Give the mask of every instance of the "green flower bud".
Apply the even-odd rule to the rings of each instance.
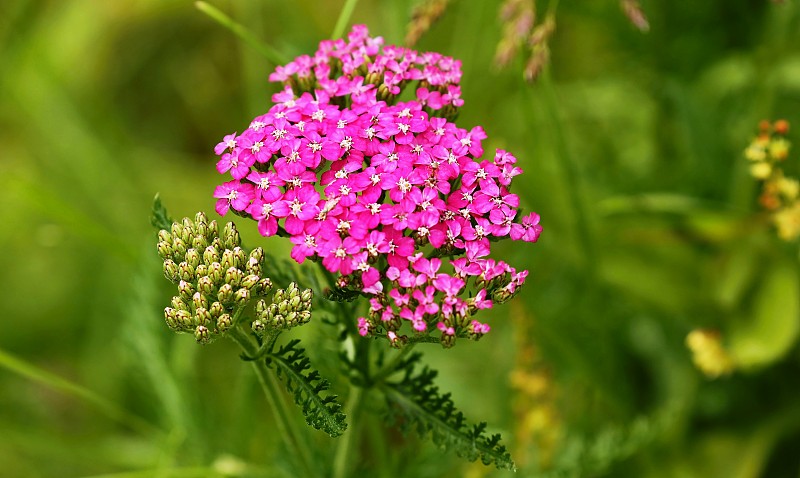
[[[205,247],[203,254],[203,260],[206,265],[210,265],[215,262],[219,262],[219,254],[216,248],[212,246]]]
[[[195,337],[198,342],[204,344],[210,342],[211,338],[211,334],[208,328],[202,325],[198,325],[195,330]]]
[[[195,273],[194,268],[190,266],[186,261],[179,263],[178,267],[179,271],[178,274],[181,279],[185,281],[193,281],[195,277]]]
[[[296,326],[298,321],[297,314],[297,313],[292,311],[287,314],[285,318],[287,327],[292,327]]]
[[[443,348],[447,348],[445,349],[452,348],[455,344],[456,340],[456,336],[443,333],[442,333],[440,337],[440,342]]]
[[[300,297],[301,297],[302,301],[306,302],[310,302],[311,301],[313,297],[313,293],[312,289],[306,289],[304,290],[303,290]]]
[[[238,287],[241,283],[243,276],[243,272],[235,267],[231,267],[226,270],[224,278],[224,282],[234,287]]]
[[[251,259],[255,259],[260,264],[263,260],[264,256],[264,252],[262,248],[261,247],[257,247],[250,252],[249,257]]]
[[[231,267],[235,267],[235,261],[234,252],[230,249],[226,249],[222,254],[220,262],[221,266],[226,270]]]
[[[304,301],[306,302],[301,302],[300,306],[298,310],[301,311],[309,311],[311,310],[312,302],[310,301]]]
[[[194,287],[191,283],[184,280],[181,280],[178,285],[178,290],[181,297],[184,301],[189,302],[196,291]]]
[[[169,306],[164,309],[164,314],[166,322],[170,329],[176,331],[180,329],[180,324],[177,317],[177,311]]]
[[[193,325],[192,315],[189,311],[183,310],[177,310],[176,313],[176,320],[180,325],[182,329],[190,329]]]
[[[214,302],[209,306],[209,311],[212,317],[218,318],[223,316],[225,310],[223,305],[219,302]]]
[[[197,235],[192,238],[192,242],[191,243],[192,247],[198,250],[198,251],[203,250],[209,245],[208,240],[203,236]]]
[[[178,271],[178,266],[174,261],[170,259],[166,259],[164,262],[164,274],[166,278],[170,281],[174,283],[179,280],[178,274],[179,270]]]
[[[301,300],[300,296],[296,295],[289,300],[289,306],[290,310],[296,311],[300,309],[301,301]]]
[[[252,257],[248,259],[244,269],[246,273],[259,276],[263,272],[262,269],[261,263],[256,260],[256,259]]]
[[[217,319],[217,328],[219,332],[223,333],[230,329],[232,325],[232,320],[230,314],[225,314]]]
[[[189,307],[185,301],[181,299],[182,298],[178,296],[174,296],[171,300],[171,304],[174,309],[181,310],[190,310]]]
[[[212,318],[210,312],[206,308],[200,307],[195,310],[194,321],[199,325],[203,325],[207,326],[212,324]]]
[[[267,327],[265,323],[261,320],[257,319],[252,322],[251,327],[254,332],[259,335],[263,335],[267,332]]]
[[[252,291],[259,281],[259,276],[254,274],[249,274],[251,275],[244,276],[241,281],[240,286],[249,289]]]
[[[163,259],[167,259],[171,257],[173,252],[171,242],[163,241],[159,241],[157,245],[158,255]]]
[[[197,235],[200,236],[205,236],[208,231],[208,220],[206,215],[202,211],[197,213],[196,213],[194,222]]]
[[[186,242],[191,242],[191,238],[195,235],[194,226],[193,222],[187,217],[183,217],[181,221],[181,225],[183,226],[183,230],[181,236],[182,239]]]
[[[278,314],[278,315],[273,316],[271,321],[272,325],[276,328],[281,329],[285,327],[286,323],[285,317],[282,315]]]
[[[277,289],[273,295],[273,303],[279,303],[283,301],[285,297],[285,290],[283,289]]]
[[[271,303],[267,310],[267,318],[271,321],[274,317],[278,315],[278,305],[274,303]]]
[[[233,248],[234,260],[234,266],[238,268],[243,268],[248,258],[247,254],[241,247],[237,246],[237,247]]]
[[[208,275],[211,279],[214,284],[217,285],[221,284],[223,279],[223,269],[219,262],[214,262],[209,265],[209,270]]]
[[[234,301],[237,306],[244,306],[250,299],[251,294],[249,290],[245,288],[240,288],[235,292],[234,297]]]
[[[228,304],[232,302],[234,294],[233,287],[229,284],[223,284],[220,288],[217,296],[220,302],[224,304]]]
[[[182,238],[178,237],[174,239],[172,246],[173,252],[173,257],[177,257],[179,258],[184,257],[187,250],[186,243]]]
[[[173,240],[172,236],[169,231],[165,230],[166,229],[161,229],[158,233],[158,238],[159,242],[166,242],[171,244]]]
[[[192,303],[195,309],[203,308],[207,309],[209,305],[208,299],[200,292],[195,292],[192,298]]]
[[[208,274],[208,267],[206,264],[200,263],[195,269],[195,273],[196,277],[200,277],[207,276]]]
[[[209,245],[210,247],[214,247],[217,251],[222,250],[224,250],[224,248],[221,241],[218,237],[214,237]]]
[[[492,291],[491,297],[494,302],[498,304],[502,304],[506,302],[512,298],[514,294],[510,292],[504,287],[498,288]]]
[[[173,223],[171,227],[171,234],[173,242],[178,239],[182,237],[183,231],[183,227],[181,224],[177,223]]]
[[[291,309],[290,310],[289,302],[284,300],[285,301],[282,301],[277,304],[278,308],[278,312],[282,315],[285,315],[289,313]]]
[[[223,245],[225,249],[231,249],[231,250],[235,247],[240,246],[240,242],[241,242],[239,233],[234,223],[228,222],[225,226],[222,235],[221,240]]]
[[[297,296],[299,296],[299,290],[298,286],[296,282],[290,282],[286,290],[286,294],[287,298],[291,298]]]
[[[269,278],[261,278],[253,291],[256,295],[260,296],[264,296],[269,293],[272,289],[273,285]]]
[[[208,223],[208,229],[206,237],[208,241],[212,241],[212,243],[214,239],[218,238],[218,224],[216,220],[213,220]]]
[[[298,320],[299,320],[298,324],[301,325],[309,322],[311,318],[312,315],[310,311],[306,310],[304,311],[298,312]]]
[[[267,306],[265,299],[261,299],[256,302],[255,309],[255,314],[259,317],[266,316]]]
[[[198,279],[197,284],[197,288],[199,292],[206,296],[213,296],[214,294],[215,287],[211,278],[207,276],[203,276]]]

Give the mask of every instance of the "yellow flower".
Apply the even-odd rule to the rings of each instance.
[[[754,178],[762,180],[767,179],[771,175],[772,171],[772,167],[769,163],[763,162],[757,162],[752,164],[750,168],[750,173]]]
[[[800,191],[800,182],[793,178],[788,178],[782,177],[777,180],[777,187],[780,192],[783,196],[789,200],[796,200]]]
[[[778,235],[782,240],[789,241],[796,239],[800,234],[800,201],[796,201],[789,206],[773,214],[773,221],[778,230]]]
[[[769,151],[770,157],[774,160],[778,161],[783,160],[787,158],[790,147],[790,142],[783,138],[775,138],[770,142],[769,147]]]
[[[735,366],[734,362],[722,346],[720,335],[718,331],[702,329],[695,329],[688,334],[686,338],[686,345],[692,353],[692,359],[695,366],[709,378],[715,378],[732,372]]]
[[[766,160],[767,155],[765,150],[763,146],[759,145],[754,142],[749,145],[746,149],[744,154],[747,159],[751,161],[762,161]]]

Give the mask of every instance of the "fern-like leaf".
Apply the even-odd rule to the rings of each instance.
[[[157,194],[154,199],[150,221],[152,226],[153,226],[158,230],[164,229],[169,231],[173,222],[166,209],[163,205],[159,195]]]
[[[403,377],[397,382],[383,384],[382,388],[386,396],[390,414],[403,430],[407,430],[413,427],[423,438],[429,434],[436,445],[446,450],[454,450],[458,455],[473,461],[479,458],[486,465],[494,464],[497,468],[515,470],[515,465],[505,446],[500,443],[501,438],[499,434],[489,436],[485,435],[486,426],[485,422],[470,426],[462,413],[456,409],[449,393],[441,394],[433,382],[437,372],[425,366],[417,373],[415,366],[421,356],[413,354],[397,366],[397,370],[404,373]]]
[[[278,378],[282,380],[295,402],[302,410],[308,424],[316,429],[323,431],[332,437],[337,437],[345,431],[347,427],[345,415],[341,411],[341,405],[337,400],[337,395],[321,395],[330,388],[330,383],[320,376],[319,372],[311,369],[310,361],[306,355],[304,349],[298,346],[299,340],[295,339],[275,350],[269,352],[267,356],[267,365],[276,369]]]

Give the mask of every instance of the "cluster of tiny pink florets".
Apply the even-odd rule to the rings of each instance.
[[[300,264],[307,258],[320,261],[329,272],[338,273],[339,287],[370,296],[370,313],[358,321],[360,335],[382,334],[398,345],[407,339],[398,332],[406,321],[418,335],[440,330],[442,343],[451,345],[457,336],[481,337],[490,327],[470,318],[474,312],[505,301],[517,293],[528,273],[489,258],[491,242],[503,238],[535,242],[542,230],[536,212],[518,219],[519,196],[510,193],[511,180],[522,172],[512,154],[498,149],[492,160],[482,159],[485,134],[480,126],[465,131],[450,121],[464,101],[460,98],[460,61],[434,53],[422,53],[395,46],[383,46],[382,38],[370,38],[365,27],[357,25],[345,40],[323,41],[314,56],[302,56],[276,70],[269,79],[285,84],[268,113],[255,118],[244,133],[227,135],[216,147],[218,171],[234,178],[216,188],[216,212],[225,215],[231,208],[238,214],[254,218],[262,235],[288,235],[294,244],[291,256]],[[398,95],[412,85],[415,98],[400,102]]]

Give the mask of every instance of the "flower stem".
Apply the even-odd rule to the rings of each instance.
[[[349,475],[349,459],[352,453],[353,444],[359,432],[358,427],[358,418],[362,400],[364,393],[364,389],[357,386],[352,386],[345,408],[345,412],[350,422],[348,429],[338,441],[333,464],[333,478],[343,478]]]
[[[554,136],[556,152],[561,161],[557,162],[560,166],[566,182],[569,186],[567,190],[571,208],[575,216],[577,234],[588,270],[587,279],[597,276],[598,252],[592,236],[591,226],[584,196],[584,188],[579,163],[576,157],[571,153],[563,127],[563,122],[559,113],[557,96],[549,69],[545,69],[540,78],[543,102]],[[557,5],[557,1],[552,3]]]
[[[288,62],[279,51],[257,39],[249,30],[242,25],[236,22],[220,10],[213,6],[203,1],[195,1],[195,7],[202,12],[221,25],[229,30],[275,65],[281,65]]]
[[[332,39],[336,39],[340,38],[343,34],[346,27],[349,22],[358,0],[346,0],[345,4],[342,9],[336,23],[335,27],[331,36]]]
[[[295,424],[289,418],[289,412],[281,393],[281,388],[274,374],[270,372],[264,360],[259,359],[251,362],[276,419],[276,425],[289,451],[294,457],[304,476],[316,476],[307,448],[303,446],[303,441],[300,439],[301,435]],[[227,333],[243,350],[247,356],[254,356],[258,353],[259,347],[240,327],[234,327]]]

